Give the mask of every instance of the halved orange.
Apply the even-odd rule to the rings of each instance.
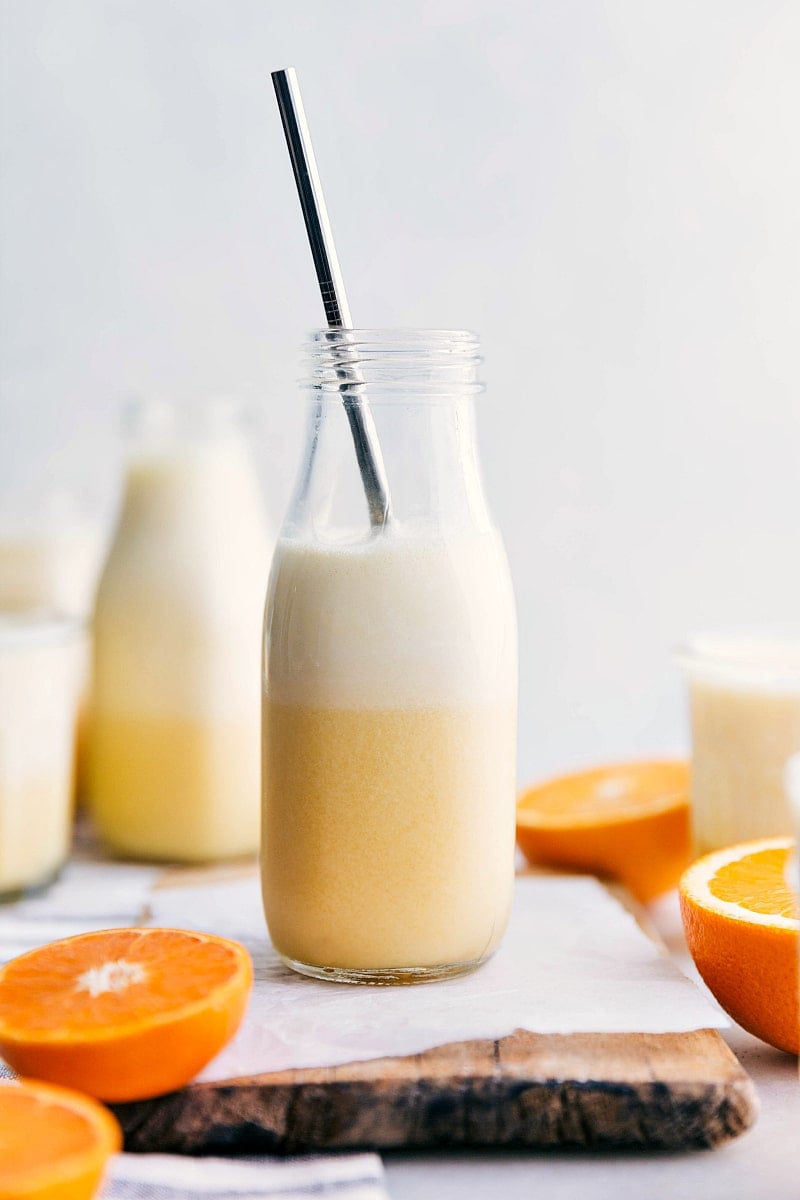
[[[125,1101],[155,1096],[184,1086],[211,1060],[233,1035],[242,1020],[252,982],[252,964],[246,949],[238,943],[208,934],[157,928],[128,928],[96,932],[58,941],[20,956],[0,968],[0,1053],[17,1072],[77,1088],[105,1101]]]
[[[758,839],[711,853],[697,860],[683,875],[679,887],[681,912],[689,949],[700,974],[722,1007],[745,1029],[779,1049],[797,1053],[800,1047],[800,1000],[798,994],[798,908],[786,879],[786,867],[795,843],[789,838]]]
[[[624,883],[639,900],[647,901],[675,886],[691,856],[688,763],[678,760],[655,760],[612,765],[562,776],[528,789],[519,799],[517,811],[517,842],[529,862],[604,875]]]
[[[122,1148],[121,1129],[112,1114],[95,1100],[65,1088],[30,1080],[0,1082],[0,1196],[5,1200],[89,1200],[97,1193],[108,1157]]]

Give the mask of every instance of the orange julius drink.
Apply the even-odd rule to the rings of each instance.
[[[369,530],[335,364],[335,334],[318,335],[312,346],[312,407],[308,457],[274,560],[268,602],[264,664],[262,861],[264,905],[272,941],[286,962],[303,973],[352,982],[411,982],[461,973],[483,962],[497,947],[507,921],[512,896],[515,815],[516,633],[512,587],[502,542],[489,517],[478,473],[473,434],[472,396],[477,389],[477,344],[472,335],[358,332],[354,335],[392,487],[393,514],[383,527]]]

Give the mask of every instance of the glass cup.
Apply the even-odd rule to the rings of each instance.
[[[690,639],[677,656],[688,678],[691,718],[692,746],[692,816],[696,852],[700,854],[735,843],[761,837],[790,835],[793,827],[783,780],[786,761],[800,749],[800,627],[770,629],[717,631],[700,634]]]
[[[53,881],[69,852],[74,794],[75,733],[82,688],[87,636],[84,625],[66,618],[4,613],[0,615],[0,899],[11,899]]]
[[[95,592],[107,539],[105,523],[96,510],[71,491],[43,491],[31,496],[24,492],[0,498],[0,611],[42,614],[54,613],[87,623],[91,621]],[[91,689],[91,645],[88,636],[85,642],[80,713],[77,730],[76,773],[78,801],[84,792],[86,765],[86,731]]]
[[[105,523],[70,491],[61,491],[30,497],[25,494],[0,498],[0,610],[28,612],[33,611],[54,612],[84,621],[90,617],[106,539]]]

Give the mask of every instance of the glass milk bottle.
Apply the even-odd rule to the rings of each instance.
[[[296,494],[275,551],[265,625],[262,874],[265,912],[273,945],[288,964],[305,974],[351,982],[415,982],[463,973],[490,957],[502,937],[511,905],[514,860],[517,658],[515,608],[504,547],[486,507],[475,446],[473,396],[480,391],[478,341],[468,333],[429,331],[325,331],[312,336],[309,352],[311,402],[307,448]],[[341,356],[358,359],[384,458],[393,508],[387,525],[371,529],[341,388]]]
[[[258,483],[235,408],[221,403],[184,408],[161,404],[140,407],[132,414],[131,447],[119,524],[99,587],[95,619],[94,686],[89,752],[89,806],[101,837],[113,850],[138,857],[189,861],[214,860],[257,850],[259,809],[259,678],[257,662],[270,550]]]

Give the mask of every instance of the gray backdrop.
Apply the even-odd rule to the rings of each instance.
[[[293,64],[300,74],[356,320],[359,324],[473,327],[485,340],[488,390],[479,422],[487,486],[508,546],[517,589],[521,636],[521,779],[574,764],[681,747],[686,738],[683,699],[670,648],[693,626],[792,615],[800,611],[798,417],[800,4],[770,0],[406,0],[402,3],[303,0],[0,0],[0,211],[3,257],[0,303],[0,491],[75,483],[109,511],[119,471],[113,413],[126,392],[242,393],[264,409],[257,444],[269,507],[278,523],[299,453],[298,343],[319,320],[319,304],[268,77],[270,68]]]

